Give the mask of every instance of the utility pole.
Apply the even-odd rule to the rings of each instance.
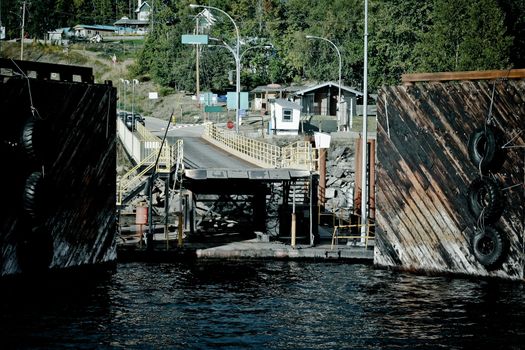
[[[20,56],[20,60],[23,60],[24,41],[24,35],[25,19],[26,5],[26,1],[23,1],[22,13],[22,17],[21,36],[21,47]]]
[[[199,68],[200,66],[199,59],[200,49],[200,45],[195,45],[196,51],[196,92],[197,104],[199,111],[201,107],[200,102],[200,72]],[[196,35],[200,34],[199,33],[199,15],[197,15],[196,18]]]
[[[364,15],[364,54],[363,85],[363,119],[362,142],[362,162],[361,166],[362,170],[361,177],[361,185],[362,189],[361,202],[361,242],[366,242],[366,237],[369,233],[368,228],[367,208],[368,204],[367,171],[367,163],[368,159],[367,144],[368,144],[367,137],[368,98],[367,76],[368,66],[368,0],[365,0]],[[370,164],[371,168],[375,164]]]

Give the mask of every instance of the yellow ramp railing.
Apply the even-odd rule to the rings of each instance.
[[[126,194],[139,186],[143,182],[143,177],[157,165],[155,171],[159,173],[168,173],[180,158],[180,162],[182,162],[183,152],[183,141],[179,139],[175,145],[169,145],[165,143],[161,150],[162,140],[153,134],[141,124],[137,123],[136,128],[136,133],[140,148],[141,159],[136,166],[131,169],[125,174],[117,180],[117,205],[121,205]]]
[[[229,130],[216,127],[213,123],[207,123],[205,126],[204,138],[213,143],[244,159],[262,167],[273,168],[293,168],[309,170],[311,171],[316,170],[317,160],[316,151],[308,141],[299,141],[285,147],[281,147],[253,139]]]

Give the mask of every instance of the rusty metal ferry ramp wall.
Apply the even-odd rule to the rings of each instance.
[[[376,250],[375,261],[377,265],[427,272],[452,273],[480,276],[489,276],[520,280],[524,280],[525,190],[524,180],[525,126],[525,69],[505,71],[467,72],[405,75],[404,86],[381,88],[378,99],[377,200]]]

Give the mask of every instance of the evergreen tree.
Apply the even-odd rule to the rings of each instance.
[[[429,32],[423,34],[419,43],[416,47],[416,53],[418,64],[416,68],[420,71],[452,71],[477,70],[507,68],[509,61],[509,52],[511,41],[510,37],[505,33],[506,29],[504,25],[503,15],[495,0],[481,0],[473,2],[469,0],[434,0],[434,10],[431,17],[432,23]]]
[[[395,0],[393,1],[373,2],[370,10],[371,14],[370,18],[369,61],[370,86],[377,87],[384,85],[398,85],[403,73],[413,72],[416,68],[417,57],[414,53],[414,47],[421,41],[421,37],[429,31],[432,2],[422,2],[418,0]]]
[[[508,34],[513,37],[512,47],[510,51],[510,60],[513,68],[525,68],[525,0],[499,0],[500,5],[505,14],[505,22]]]

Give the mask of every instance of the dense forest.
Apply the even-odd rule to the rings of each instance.
[[[525,68],[525,0],[369,0],[368,10],[369,72],[369,83],[372,90],[384,84],[398,84],[402,73],[522,68]],[[338,57],[332,45],[322,40],[308,40],[305,35],[313,35],[329,39],[341,51],[343,84],[361,89],[363,73],[364,0],[209,0],[196,3],[219,8],[227,12],[234,20],[240,30],[242,61],[241,83],[246,90],[258,85],[272,83],[287,84],[338,79]],[[233,56],[223,45],[235,46],[236,36],[232,22],[218,10],[211,10],[213,25],[209,26],[202,8],[190,8],[191,0],[148,0],[153,12],[150,29],[132,72],[134,76],[147,77],[164,86],[190,91],[195,89],[195,46],[181,44],[181,34],[205,33],[218,40],[216,45],[200,47],[200,81],[202,88],[217,91],[232,89],[235,67]],[[47,30],[78,24],[111,24],[123,16],[133,17],[137,0],[33,0],[29,2],[26,30],[30,37],[42,37]],[[20,0],[1,0],[1,23],[6,26],[8,38],[20,37]],[[271,50],[260,46],[272,45]]]

